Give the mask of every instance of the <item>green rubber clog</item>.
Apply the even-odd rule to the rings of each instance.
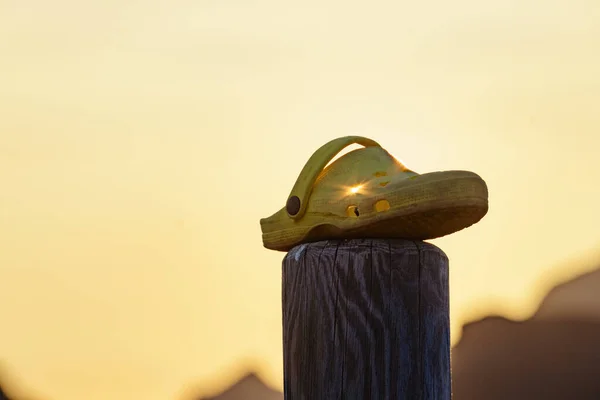
[[[322,240],[361,238],[399,238],[417,240],[431,239],[451,234],[477,223],[488,211],[488,191],[485,181],[475,173],[467,171],[447,171],[418,174],[408,169],[373,140],[357,136],[349,136],[332,140],[316,151],[310,158],[302,170],[288,198],[286,206],[271,216],[260,220],[264,248],[286,252],[298,244]],[[340,151],[352,144],[358,144],[365,147],[350,152],[327,165]]]

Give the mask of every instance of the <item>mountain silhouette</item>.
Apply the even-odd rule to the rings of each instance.
[[[500,317],[490,317],[464,325],[462,338],[452,352],[453,397],[457,400],[498,400],[502,399],[521,400],[566,400],[570,399],[585,400],[600,399],[600,381],[599,377],[600,355],[600,269],[559,285],[551,290],[542,302],[534,317],[520,323]]]
[[[242,378],[222,393],[214,397],[207,397],[199,398],[198,400],[283,400],[283,394],[270,388],[261,381],[254,373],[250,373]]]
[[[533,318],[538,319],[566,320],[579,319],[600,321],[600,296],[598,295],[600,288],[600,268],[579,276],[569,281],[555,287],[550,291],[541,304]]]
[[[0,388],[0,400],[11,400],[6,394],[2,388],[1,386]]]

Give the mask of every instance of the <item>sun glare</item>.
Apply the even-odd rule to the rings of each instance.
[[[360,189],[362,186],[359,185],[359,186],[352,187],[350,190],[351,193],[357,193]]]

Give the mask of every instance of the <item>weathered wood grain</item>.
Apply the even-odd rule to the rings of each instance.
[[[283,261],[282,274],[284,368],[284,392],[286,400],[371,400],[419,400],[424,399],[447,400],[451,398],[448,281],[448,259],[440,249],[430,243],[393,239],[354,239],[350,240],[324,241],[300,245],[289,251]]]

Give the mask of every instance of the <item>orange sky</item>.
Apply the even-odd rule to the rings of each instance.
[[[390,1],[360,2],[308,0],[300,6],[275,0],[163,1],[0,0],[0,275],[1,365],[24,386],[50,400],[175,399],[187,384],[219,384],[236,363],[257,360],[262,374],[272,385],[282,385],[280,264],[283,254],[262,249],[259,220],[282,207],[299,171],[313,151],[332,138],[352,134],[372,137],[416,172],[461,168],[477,172],[489,183],[491,212],[475,227],[435,241],[451,258],[451,310],[453,343],[458,339],[462,322],[496,310],[516,319],[529,316],[548,284],[581,271],[572,261],[586,258],[600,246],[599,227],[600,181],[600,8],[595,0],[554,1]]]

